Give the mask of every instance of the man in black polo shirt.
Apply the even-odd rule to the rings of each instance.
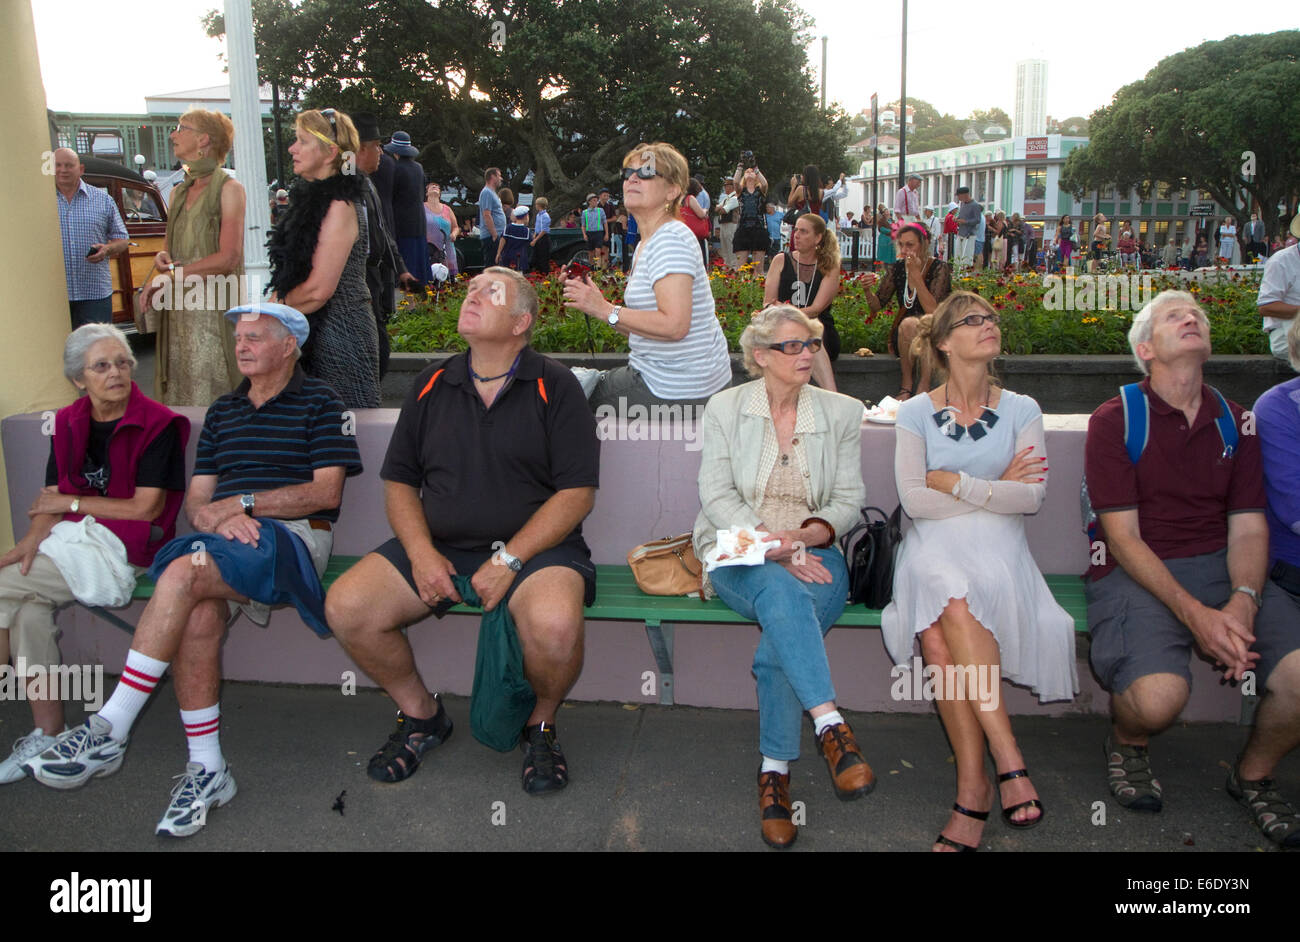
[[[151,569],[157,587],[136,628],[121,680],[105,707],[24,767],[37,780],[56,789],[70,789],[117,770],[123,760],[133,723],[170,663],[189,748],[189,761],[156,832],[188,837],[205,825],[207,811],[234,798],[236,785],[219,747],[220,650],[231,602],[255,618],[271,604],[291,602],[318,633],[326,633],[320,577],[328,560],[345,477],[362,471],[355,439],[345,423],[342,404],[328,384],[305,375],[297,363],[299,349],[309,332],[305,316],[279,303],[233,308],[237,362],[246,379],[235,391],[218,399],[207,411],[184,509],[196,532],[175,538],[160,550]]]
[[[424,752],[446,740],[453,726],[437,696],[429,693],[417,670],[404,627],[461,600],[452,576],[468,576],[487,612],[504,603],[519,632],[525,675],[537,699],[525,729],[524,789],[531,793],[553,791],[567,784],[567,767],[553,730],[556,711],[580,672],[583,656],[583,604],[594,601],[595,573],[580,530],[597,488],[599,449],[594,422],[580,387],[568,369],[533,351],[527,343],[539,308],[536,293],[522,274],[493,266],[471,281],[457,325],[470,351],[430,366],[415,382],[403,406],[383,465],[387,514],[395,536],[338,579],[327,596],[327,618],[341,644],[358,665],[388,692],[399,706],[397,729],[368,765],[371,778],[397,783],[414,773]]]

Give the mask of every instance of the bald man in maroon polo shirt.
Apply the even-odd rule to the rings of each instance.
[[[1260,607],[1279,604],[1281,591],[1266,577],[1269,555],[1260,443],[1238,405],[1227,401],[1238,434],[1226,437],[1217,422],[1222,408],[1218,395],[1202,382],[1202,367],[1211,352],[1208,321],[1192,294],[1170,291],[1157,296],[1137,314],[1128,338],[1136,360],[1149,377],[1141,383],[1147,404],[1148,440],[1136,464],[1125,447],[1125,420],[1120,396],[1102,405],[1090,419],[1086,449],[1086,477],[1104,551],[1096,554],[1087,589],[1092,666],[1111,695],[1113,727],[1105,747],[1111,791],[1118,803],[1129,810],[1159,812],[1163,789],[1152,773],[1148,752],[1149,738],[1174,723],[1189,698],[1191,679],[1188,664],[1193,646],[1234,680],[1252,680],[1263,695],[1249,739],[1228,777],[1227,792],[1249,809],[1266,837],[1287,847],[1300,845],[1300,818],[1276,790],[1270,777],[1277,762],[1300,743],[1300,626],[1286,620],[1256,619]]]

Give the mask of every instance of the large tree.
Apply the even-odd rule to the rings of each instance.
[[[1284,31],[1266,35],[1240,36],[1202,44],[1162,60],[1141,80],[1118,90],[1111,104],[1090,116],[1090,144],[1069,154],[1060,183],[1077,194],[1116,184],[1123,192],[1134,186],[1145,200],[1158,182],[1204,190],[1244,223],[1249,205],[1260,208],[1271,236],[1279,223],[1275,206],[1282,202],[1293,213],[1300,182],[1300,70],[1300,31]],[[1254,176],[1247,173],[1245,151],[1254,155]]]
[[[665,140],[675,145],[715,190],[718,176],[733,171],[741,150],[750,149],[774,185],[808,162],[832,176],[843,169],[849,122],[840,110],[820,111],[805,53],[812,22],[789,0],[518,0],[509,3],[469,0],[253,0],[261,77],[277,79],[308,105],[377,113],[383,130],[404,129],[421,149],[421,160],[431,178],[460,180],[474,192],[486,166],[499,165],[516,187],[531,174],[534,190],[559,206],[574,204],[587,190],[618,184],[622,156],[638,140]],[[216,13],[208,15],[209,31],[219,34],[223,23]]]

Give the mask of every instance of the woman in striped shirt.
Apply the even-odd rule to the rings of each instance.
[[[593,409],[667,404],[701,408],[711,395],[731,384],[732,372],[726,341],[717,318],[710,283],[694,236],[680,219],[688,184],[688,169],[684,157],[669,144],[640,144],[625,157],[623,203],[636,221],[640,238],[621,305],[608,301],[588,276],[564,278],[565,305],[602,321],[629,338],[629,365],[603,373],[590,399]]]

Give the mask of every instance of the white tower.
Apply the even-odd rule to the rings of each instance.
[[[1047,61],[1036,59],[1018,61],[1016,72],[1015,106],[1013,118],[1014,127],[1013,134],[1019,137],[1046,135],[1046,109]]]

